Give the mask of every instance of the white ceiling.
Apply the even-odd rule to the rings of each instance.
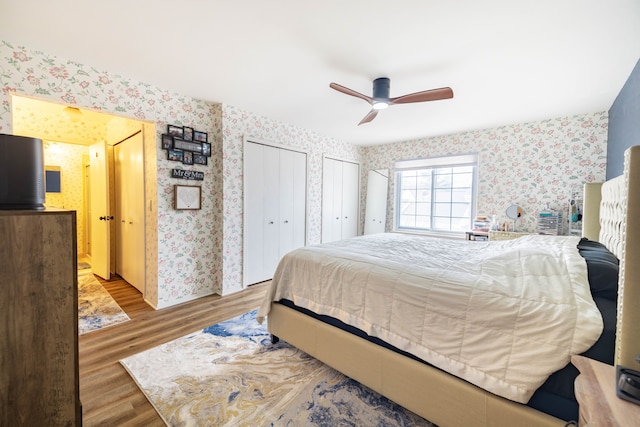
[[[152,1],[0,0],[0,38],[14,43],[200,99],[227,104],[355,144],[372,145],[609,109],[640,56],[640,0],[545,0],[533,1],[499,0],[478,1],[470,0],[324,0],[312,2],[296,0],[156,0]],[[450,85],[455,94],[452,100],[392,106],[367,125],[356,126],[371,108],[365,101],[329,89],[331,81],[371,96],[372,79],[383,76],[391,78],[391,97]]]

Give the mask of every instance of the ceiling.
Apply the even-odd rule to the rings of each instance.
[[[53,2],[0,0],[0,39],[200,99],[228,104],[245,110],[358,145],[372,145],[577,114],[608,110],[640,57],[640,2],[636,0],[545,0],[537,1],[493,0],[481,1],[465,0],[326,0],[311,2],[295,0],[220,0],[144,1],[112,0],[100,3],[74,0],[60,0]],[[371,108],[365,101],[329,89],[332,81],[371,96],[373,78],[390,77],[392,97],[444,86],[453,88],[454,99],[394,106],[381,112],[372,123],[356,126]]]

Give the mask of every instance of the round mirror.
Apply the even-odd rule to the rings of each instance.
[[[520,217],[522,216],[523,212],[522,208],[519,206],[514,204],[509,206],[506,211],[506,215],[511,219],[516,220]]]
[[[513,220],[513,229],[512,231],[516,232],[516,223],[517,219],[521,217],[524,213],[522,208],[519,206],[515,204],[509,206],[506,210],[506,216]]]

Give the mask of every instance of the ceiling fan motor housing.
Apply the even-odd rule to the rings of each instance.
[[[373,81],[373,100],[388,100],[390,92],[390,79],[382,77],[383,78],[378,78]]]

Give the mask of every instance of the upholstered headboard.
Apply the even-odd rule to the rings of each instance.
[[[617,319],[615,364],[636,369],[640,368],[637,358],[640,354],[640,146],[633,146],[625,151],[624,174],[601,184],[585,184],[585,206],[583,218],[583,235],[592,240],[598,240],[620,259],[618,294],[618,315]],[[599,199],[599,215],[592,207],[595,203]]]

